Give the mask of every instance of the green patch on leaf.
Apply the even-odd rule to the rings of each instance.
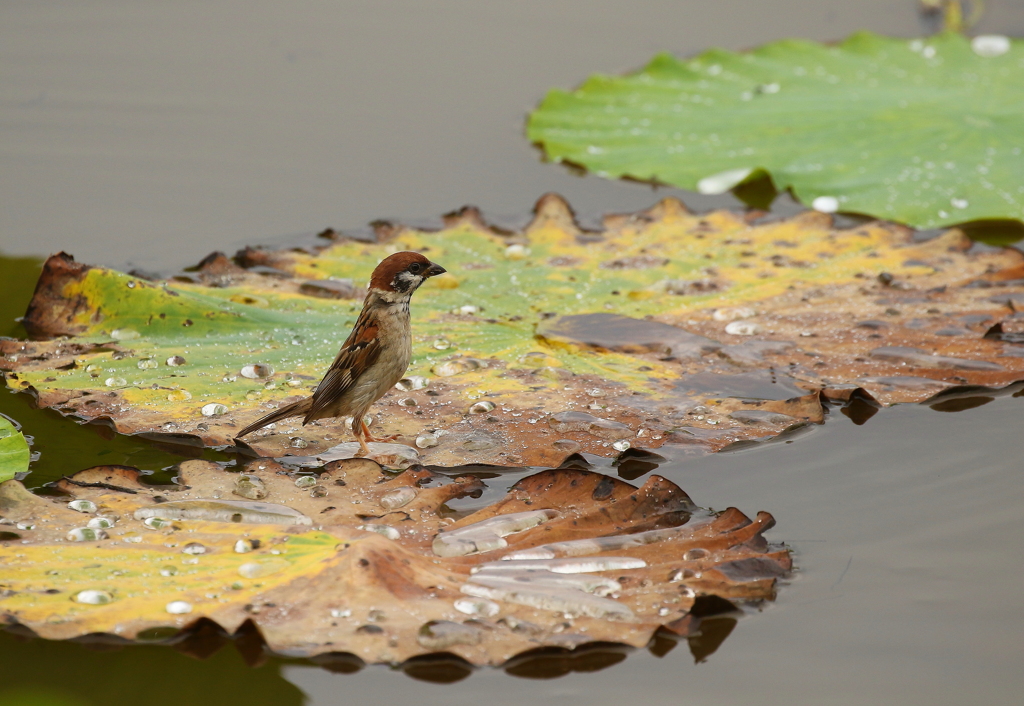
[[[404,229],[386,247],[345,240],[317,254],[286,253],[274,265],[300,278],[345,278],[362,284],[388,249],[419,250],[441,263],[452,273],[429,281],[413,299],[414,351],[410,374],[434,376],[439,366],[468,358],[487,363],[458,373],[460,381],[490,393],[527,394],[534,382],[505,374],[511,370],[531,371],[546,365],[644,390],[652,374],[663,380],[679,377],[678,368],[611,351],[598,355],[572,347],[552,348],[536,336],[538,323],[558,316],[606,311],[635,318],[703,308],[724,301],[737,304],[783,292],[793,279],[832,281],[870,264],[889,234],[877,227],[856,240],[820,244],[821,225],[808,220],[777,223],[762,232],[765,245],[780,239],[790,244],[788,256],[822,263],[817,268],[771,269],[771,279],[749,264],[750,254],[728,237],[749,230],[744,220],[723,212],[699,217],[673,207],[656,223],[599,237],[579,232],[558,205],[549,221],[541,217],[525,234],[511,238],[465,221],[437,233]],[[254,287],[249,279],[218,287],[178,282],[154,284],[111,270],[91,268],[60,289],[65,302],[86,301],[73,310],[78,343],[96,346],[75,357],[75,365],[59,370],[21,370],[18,381],[42,392],[50,389],[117,392],[124,402],[171,419],[196,419],[206,404],[223,404],[230,410],[254,408],[264,401],[310,391],[354,323],[362,301],[315,298],[296,293],[294,283]],[[902,271],[899,254],[887,256],[888,266]],[[680,237],[687,228],[700,229],[695,238]],[[828,251],[830,260],[821,262],[821,251]]]
[[[796,39],[774,42],[746,54],[712,50],[686,61],[662,53],[641,71],[627,76],[593,76],[572,93],[553,89],[529,119],[528,135],[550,158],[582,165],[603,176],[651,180],[708,193],[721,193],[768,173],[779,190],[790,189],[803,202],[820,210],[868,213],[926,229],[983,219],[1024,219],[1024,41],[979,37],[972,41],[953,32],[909,41],[860,32],[835,47]]]

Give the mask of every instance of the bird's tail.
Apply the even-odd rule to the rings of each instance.
[[[244,436],[252,432],[283,419],[296,416],[303,416],[307,414],[312,405],[312,398],[306,398],[280,408],[263,417],[246,427],[237,434],[236,438]]]

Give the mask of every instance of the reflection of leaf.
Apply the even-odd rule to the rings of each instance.
[[[17,474],[28,470],[30,458],[30,451],[25,438],[9,419],[0,414],[0,482],[12,479]]]
[[[1024,143],[1021,139],[1024,96],[1024,41],[1007,39],[1006,52],[993,56],[982,38],[972,41],[954,32],[910,41],[860,32],[835,47],[797,40],[777,41],[745,54],[714,50],[685,61],[661,54],[640,72],[622,77],[595,76],[571,93],[554,89],[529,119],[528,136],[552,158],[572,162],[609,177],[630,176],[718,194],[767,170],[780,190],[790,188],[799,199],[820,209],[867,213],[927,228],[980,219],[1024,217]]]
[[[390,478],[371,460],[349,460],[330,464],[318,475],[296,475],[268,460],[251,462],[242,475],[259,477],[267,492],[261,514],[221,522],[201,518],[203,509],[229,500],[242,477],[207,461],[182,463],[180,486],[172,488],[142,485],[137,471],[124,467],[100,467],[83,471],[57,485],[77,500],[36,497],[12,480],[0,486],[0,509],[5,517],[35,526],[15,548],[0,548],[3,571],[0,616],[54,640],[112,631],[126,639],[162,639],[204,617],[232,632],[253,621],[272,650],[298,655],[349,652],[368,662],[398,662],[424,653],[451,652],[475,664],[496,664],[537,646],[573,647],[589,642],[614,642],[642,647],[660,625],[682,636],[695,631],[699,619],[689,613],[699,595],[735,601],[773,598],[775,580],[790,569],[789,553],[769,547],[760,535],[775,523],[766,512],[751,521],[734,508],[716,515],[700,509],[673,483],[653,475],[641,489],[602,474],[572,469],[548,470],[519,480],[503,499],[455,522],[438,515],[446,501],[482,490],[481,481],[468,477],[450,480],[419,467]],[[291,507],[306,523],[276,524],[269,503]],[[188,505],[195,509],[194,519],[177,519]]]
[[[150,706],[180,706],[184,704],[273,704],[277,706],[302,706],[307,700],[298,688],[280,676],[281,666],[277,659],[258,671],[251,668],[266,660],[258,643],[251,652],[244,639],[234,640],[238,650],[221,648],[233,644],[223,634],[200,625],[196,631],[175,642],[174,647],[155,654],[153,647],[96,651],[96,645],[84,645],[79,642],[58,642],[34,639],[0,630],[0,651],[4,656],[4,681],[0,689],[0,702],[7,706],[92,706],[104,702],[115,704],[146,704]],[[116,693],[112,687],[111,674],[116,674]],[[15,700],[23,694],[28,697],[24,702]],[[42,701],[43,695],[52,697],[53,701]]]
[[[824,420],[819,388],[832,399],[845,400],[861,385],[883,403],[919,400],[955,384],[999,386],[1024,377],[1024,361],[1007,341],[980,337],[983,331],[1024,304],[1024,257],[1014,249],[974,250],[957,230],[920,243],[908,229],[880,222],[838,230],[825,213],[759,223],[727,210],[695,215],[670,198],[645,212],[607,216],[601,231],[582,231],[562,199],[548,195],[538,203],[534,220],[519,233],[498,232],[469,210],[448,217],[445,228],[435,233],[392,225],[376,244],[340,238],[315,251],[244,250],[237,266],[222,256],[209,258],[191,280],[155,283],[55,256],[47,264],[25,323],[34,336],[70,336],[35,342],[0,340],[0,363],[12,388],[34,391],[40,404],[90,419],[109,419],[119,431],[191,446],[230,444],[238,429],[281,402],[308,394],[329,364],[361,305],[358,299],[324,299],[323,291],[353,293],[381,257],[395,249],[421,249],[451,272],[427,283],[413,301],[414,359],[408,374],[427,378],[390,393],[373,408],[385,434],[399,434],[405,459],[382,460],[390,465],[443,464],[557,465],[572,450],[609,455],[625,447],[691,443],[712,451],[734,442],[773,436],[791,425]],[[339,421],[302,426],[297,418],[245,438],[261,456],[319,456],[348,438]]]

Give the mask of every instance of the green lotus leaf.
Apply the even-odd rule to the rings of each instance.
[[[984,219],[1022,219],[1024,211],[1024,41],[995,37],[966,38],[953,32],[911,41],[863,32],[833,46],[798,40],[776,41],[745,54],[713,49],[686,61],[662,53],[639,72],[624,76],[593,76],[574,91],[552,90],[529,119],[527,134],[551,159],[579,164],[603,176],[650,180],[708,193],[720,193],[768,173],[779,190],[791,189],[797,198],[819,210],[867,213],[926,229]]]
[[[30,452],[26,439],[13,423],[5,417],[0,414],[0,482],[12,479],[17,474],[28,470],[30,458]]]

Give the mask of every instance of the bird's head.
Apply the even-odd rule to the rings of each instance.
[[[370,282],[371,289],[377,290],[382,294],[394,296],[395,294],[409,296],[429,277],[435,276],[447,272],[444,268],[432,262],[421,253],[406,251],[393,254],[384,259],[373,271]]]

